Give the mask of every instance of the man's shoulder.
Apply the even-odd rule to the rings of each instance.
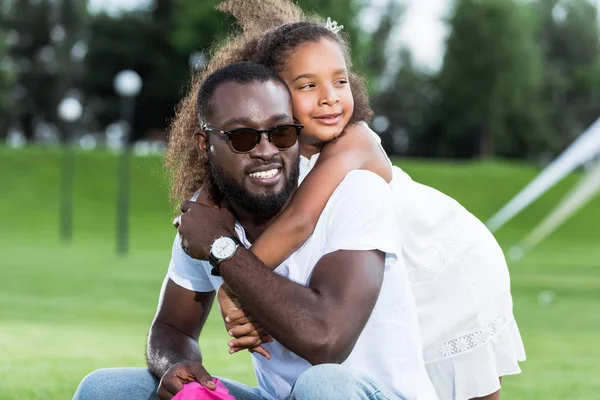
[[[391,190],[386,181],[378,175],[369,171],[357,170],[349,173],[341,183],[331,197],[316,229],[317,237],[325,241],[325,254],[339,250],[379,250],[385,253],[398,254],[396,244],[400,242],[397,216]]]
[[[364,170],[354,170],[349,172],[334,192],[330,200],[337,201],[344,200],[351,203],[353,202],[381,200],[391,196],[391,191],[387,182],[380,176],[370,171]]]
[[[355,220],[357,225],[368,220],[375,221],[387,218],[391,218],[394,208],[392,192],[388,183],[378,175],[372,172],[364,170],[354,170],[349,173],[336,189],[330,198],[321,217],[331,223],[339,224],[346,219]],[[346,225],[349,221],[342,224]]]

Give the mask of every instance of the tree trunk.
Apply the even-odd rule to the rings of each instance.
[[[481,159],[491,159],[494,155],[494,141],[493,132],[488,126],[484,126],[481,130],[480,139],[480,149],[479,153]]]
[[[20,122],[21,127],[24,135],[29,143],[30,142],[34,139],[34,129],[35,131],[34,123],[34,119],[32,114],[31,113],[27,113],[21,117]]]

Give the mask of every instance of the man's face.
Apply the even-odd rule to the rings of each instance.
[[[242,154],[233,152],[225,135],[212,132],[199,137],[199,145],[208,151],[209,161],[213,181],[221,191],[228,197],[229,201],[256,216],[267,219],[277,214],[287,202],[298,183],[299,167],[299,155],[298,144],[281,151],[269,141],[266,133],[262,134],[261,141],[252,151]],[[211,106],[212,113],[207,123],[215,128],[226,131],[238,128],[247,127],[263,130],[271,129],[274,125],[293,124],[291,100],[288,91],[280,83],[269,82],[241,84],[233,82],[221,84],[213,94]]]

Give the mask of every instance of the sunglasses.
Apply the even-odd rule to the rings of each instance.
[[[296,144],[299,135],[304,126],[300,124],[287,124],[277,125],[267,130],[261,130],[245,127],[226,131],[220,130],[207,124],[203,124],[201,128],[206,133],[214,132],[222,134],[227,136],[232,150],[237,153],[247,153],[251,151],[260,143],[263,133],[266,133],[269,141],[276,147],[281,150],[288,149]]]

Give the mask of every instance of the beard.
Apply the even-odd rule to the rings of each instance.
[[[287,203],[291,195],[298,186],[299,172],[299,157],[294,161],[289,174],[286,179],[283,189],[278,192],[268,192],[264,194],[256,195],[249,192],[242,183],[237,182],[233,176],[219,167],[212,152],[209,152],[208,161],[212,183],[226,196],[230,202],[235,204],[251,214],[261,219],[266,220],[270,219],[278,214]],[[283,160],[281,165],[285,167]]]

